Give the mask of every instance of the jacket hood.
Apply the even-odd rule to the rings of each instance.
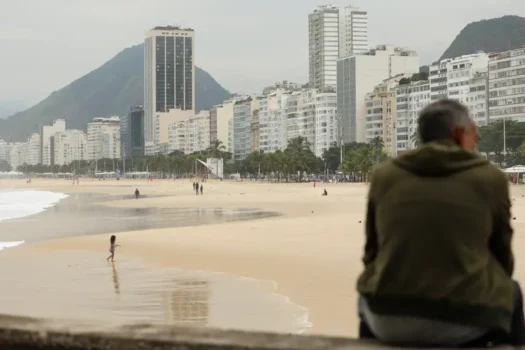
[[[419,148],[408,152],[395,159],[394,163],[401,168],[412,173],[422,176],[446,176],[467,170],[472,168],[489,164],[489,162],[478,154],[474,152],[462,149],[452,141],[438,141],[425,144]]]

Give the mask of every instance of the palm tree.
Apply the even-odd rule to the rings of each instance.
[[[210,146],[206,151],[207,155],[211,158],[216,158],[220,159],[224,158],[224,155],[226,148],[221,140],[215,140],[211,142]]]

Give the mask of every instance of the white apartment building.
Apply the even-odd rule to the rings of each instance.
[[[27,144],[25,143],[17,142],[15,143],[11,143],[9,153],[9,157],[8,161],[13,171],[17,171],[19,167],[20,167],[26,163],[27,148]]]
[[[292,92],[284,89],[280,89],[267,95],[266,98],[260,100],[259,111],[259,149],[265,153],[271,153],[276,151],[285,149],[287,144],[286,127],[286,120],[285,105]]]
[[[158,147],[154,148],[158,153],[167,153],[160,151],[169,149],[169,138],[168,131],[169,125],[177,122],[186,120],[193,116],[194,114],[193,110],[170,109],[169,111],[157,113],[155,117],[155,143]],[[154,154],[146,153],[146,155],[152,155]],[[153,148],[148,148],[147,151],[149,151]]]
[[[391,45],[379,45],[374,49],[367,52],[340,59],[337,65],[337,101],[341,140],[343,143],[356,142],[365,142],[365,128],[366,118],[365,97],[367,93],[373,91],[374,87],[389,78],[402,74],[412,75],[419,72],[419,57],[416,52],[410,49]]]
[[[302,87],[302,85],[298,83],[291,82],[291,81],[284,80],[281,82],[277,82],[263,89],[262,95],[265,96],[278,91],[281,90],[300,90]]]
[[[496,53],[490,55],[489,68],[489,121],[495,121],[504,118],[509,118],[521,122],[525,121],[525,47],[515,49]]]
[[[105,158],[114,159],[120,159],[120,118],[116,116],[112,117],[106,118],[95,118],[87,127],[87,160],[97,160]]]
[[[365,11],[359,8],[351,6],[347,6],[339,9],[339,58],[343,58],[355,54],[366,52],[368,49],[368,13]]]
[[[448,98],[455,99],[464,104],[467,104],[467,100],[470,90],[470,82],[474,75],[487,69],[489,59],[487,54],[480,52],[478,53],[452,58],[442,60],[431,65],[429,71],[429,76],[431,91],[431,100],[433,101],[444,98]]]
[[[337,61],[339,54],[339,9],[331,5],[321,6],[309,15],[309,84],[310,88],[315,88],[336,87],[337,83]]]
[[[2,140],[0,140],[0,161],[8,161],[8,144],[6,141]]]
[[[395,151],[394,155],[397,155],[404,151],[414,148],[414,136],[417,131],[417,121],[419,112],[431,102],[430,85],[430,81],[419,81],[404,85],[399,85],[396,89],[396,126],[395,130],[396,136]]]
[[[198,114],[192,116],[185,120],[178,121],[168,126],[169,152],[180,151],[186,154],[190,154],[207,150],[210,146],[210,115],[209,111],[203,111]]]
[[[337,88],[337,59],[355,54],[364,52],[368,50],[368,16],[367,12],[358,8],[350,6],[341,8],[331,5],[319,6],[314,12],[309,14],[309,87],[321,89],[328,87]]]
[[[61,132],[66,130],[66,122],[62,119],[52,121],[52,125],[40,126],[40,162],[44,165],[52,165],[51,141],[51,137],[57,132]]]
[[[68,165],[76,161],[87,160],[87,138],[85,133],[80,130],[66,130],[64,131],[55,133],[52,139],[53,163],[55,165]],[[104,159],[108,157],[100,157]]]
[[[34,133],[28,138],[27,143],[27,152],[26,161],[28,165],[36,165],[40,163],[40,147],[41,142],[39,133]]]
[[[488,78],[488,71],[486,67],[477,71],[474,71],[471,75],[469,83],[469,92],[467,95],[467,105],[472,116],[472,117],[476,122],[478,126],[483,126],[488,124],[489,114],[489,101]]]
[[[237,101],[237,97],[232,99],[228,100],[219,105],[215,106],[216,110],[216,113],[210,114],[211,123],[210,125],[211,141],[220,140],[225,147],[225,151],[229,152],[233,152],[233,144],[229,142],[231,137],[230,133],[230,129],[229,125],[233,123],[234,109],[235,102]]]
[[[171,26],[156,27],[145,34],[144,59],[144,107],[145,129],[145,141],[149,150],[155,141],[155,114],[166,112],[172,109],[189,110],[195,110],[195,35],[194,30]]]
[[[339,140],[339,127],[337,117],[337,95],[333,92],[317,92],[315,96],[315,139],[313,151],[317,157],[322,157],[325,151],[326,151],[331,147],[337,145]]]
[[[300,137],[304,137],[312,147],[315,145],[315,132],[316,118],[315,107],[316,89],[307,89],[307,90],[292,92],[286,102],[285,108],[286,118],[286,135],[287,143],[291,140]]]
[[[233,159],[236,161],[244,160],[252,151],[252,133],[251,127],[253,112],[254,110],[258,109],[258,102],[256,98],[249,97],[246,99],[236,101],[234,107],[234,115],[232,123],[233,132],[232,136],[233,150],[232,148]]]

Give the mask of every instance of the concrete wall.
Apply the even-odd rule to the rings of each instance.
[[[181,328],[166,326],[143,325],[125,326],[120,327],[95,324],[49,320],[40,320],[28,318],[9,316],[0,316],[0,349],[7,350],[22,350],[71,349],[110,350],[114,349],[139,350],[153,349],[158,350],[203,350],[207,349],[218,350],[273,350],[316,350],[327,349],[347,350],[354,349],[358,350],[389,349],[371,342],[361,342],[351,339],[257,333],[191,328]]]

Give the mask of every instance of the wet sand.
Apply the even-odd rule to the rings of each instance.
[[[80,186],[72,188],[70,182],[34,180],[32,186],[53,191],[71,193],[105,193],[115,195],[129,194],[137,185],[145,195],[164,195],[165,197],[123,200],[104,202],[104,206],[127,209],[157,208],[167,210],[178,210],[188,208],[221,209],[257,208],[262,211],[282,214],[256,220],[221,223],[187,227],[148,229],[140,231],[117,232],[117,239],[122,248],[117,251],[117,267],[127,261],[134,261],[154,269],[177,269],[187,271],[202,271],[223,273],[276,283],[278,294],[290,298],[291,302],[307,309],[312,327],[307,332],[338,336],[356,336],[357,328],[355,281],[362,267],[361,260],[364,238],[364,215],[368,187],[363,184],[326,184],[313,188],[312,184],[288,184],[211,182],[204,184],[205,196],[196,196],[191,190],[191,181],[161,181],[133,183],[123,186],[122,182],[81,182]],[[108,235],[85,236],[45,242],[8,250],[12,258],[29,251],[33,254],[83,252],[103,261],[108,249]],[[516,277],[521,283],[525,282],[525,270],[521,263],[521,247],[525,247],[524,233],[525,227],[525,188],[513,187],[515,229]],[[77,274],[80,279],[92,280],[91,275]],[[232,317],[241,310],[236,308],[228,313]],[[320,196],[325,187],[329,197]],[[259,319],[268,319],[267,315],[259,314]],[[287,332],[284,328],[276,331]]]

